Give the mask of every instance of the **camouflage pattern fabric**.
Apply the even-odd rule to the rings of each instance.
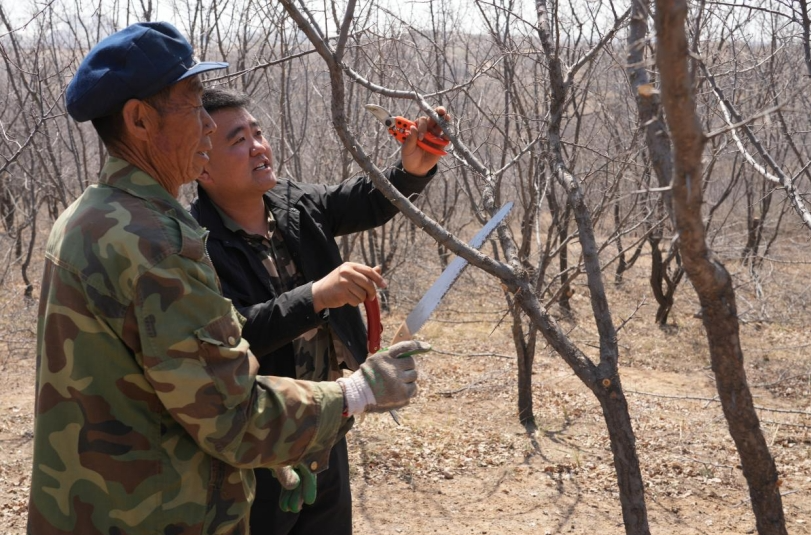
[[[307,282],[296,265],[286,245],[283,234],[278,228],[271,212],[267,208],[268,230],[269,237],[250,233],[230,217],[215,204],[214,206],[223,221],[224,226],[242,238],[255,253],[265,269],[276,296],[292,290]],[[328,324],[323,324],[305,332],[292,341],[293,352],[297,379],[317,381],[334,380],[343,375],[338,363],[336,353],[343,351],[348,352],[337,336],[333,336]]]
[[[332,382],[314,383],[255,375],[259,364],[240,335],[238,316],[228,300],[221,296],[218,280],[205,251],[206,232],[157,181],[121,159],[109,158],[98,185],[91,186],[55,223],[47,245],[38,324],[35,436],[28,530],[29,534],[247,534],[247,519],[254,490],[253,468],[302,462],[319,472],[327,466],[329,449],[346,426],[340,386]]]

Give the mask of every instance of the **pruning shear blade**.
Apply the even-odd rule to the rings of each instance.
[[[400,116],[393,116],[383,107],[373,104],[368,104],[364,107],[371,113],[383,124],[387,127],[389,133],[402,144],[410,132],[411,126],[415,125],[415,122]],[[447,139],[437,136],[430,132],[426,132],[422,140],[417,140],[417,145],[424,150],[433,154],[443,156],[447,154],[443,149],[449,142]]]

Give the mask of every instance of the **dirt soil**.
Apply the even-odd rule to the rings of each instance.
[[[563,534],[624,533],[614,468],[604,421],[596,400],[560,358],[540,340],[533,373],[534,412],[539,429],[531,434],[517,421],[516,366],[505,301],[498,285],[486,276],[468,270],[418,337],[433,344],[435,351],[420,358],[420,393],[412,405],[401,412],[405,425],[399,426],[387,415],[367,416],[349,435],[356,534],[491,534],[512,533]],[[629,403],[646,491],[648,517],[653,534],[738,534],[756,533],[747,488],[716,394],[704,330],[695,315],[699,309],[689,283],[680,287],[670,326],[661,330],[653,324],[655,305],[646,284],[646,266],[642,260],[622,286],[607,284],[615,326],[625,322],[619,334],[621,381]],[[764,433],[778,467],[789,534],[811,534],[811,336],[807,306],[811,269],[804,265],[775,265],[767,275],[754,282],[743,268],[727,264],[735,273],[746,369]],[[0,525],[4,534],[24,534],[33,434],[35,304],[20,301],[21,287],[7,284],[0,299]],[[384,316],[384,338],[391,334],[440,269],[420,264],[422,272],[391,276],[391,288],[398,297],[391,314]],[[598,359],[598,346],[586,286],[579,285],[573,299],[574,315],[568,318],[552,307],[564,330],[593,359]]]

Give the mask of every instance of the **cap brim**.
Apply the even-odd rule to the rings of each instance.
[[[228,67],[230,63],[224,62],[199,62],[189,69],[185,73],[175,80],[175,83],[192,76],[205,72],[215,70],[224,69]]]

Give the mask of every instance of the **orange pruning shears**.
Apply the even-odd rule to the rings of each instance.
[[[387,127],[390,134],[402,144],[410,132],[410,127],[416,123],[401,116],[394,117],[384,108],[380,106],[372,104],[368,104],[364,107],[370,112],[382,123]],[[423,139],[417,141],[417,145],[428,152],[437,155],[443,156],[447,154],[443,149],[450,141],[434,134],[430,132],[426,132]]]

